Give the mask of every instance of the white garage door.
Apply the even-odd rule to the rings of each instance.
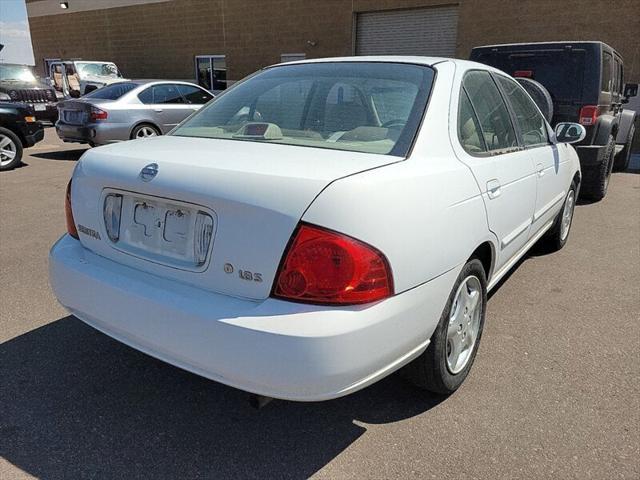
[[[442,7],[413,9],[390,11],[358,13],[356,19],[356,55],[414,55],[455,57],[457,33],[458,8],[454,6]]]

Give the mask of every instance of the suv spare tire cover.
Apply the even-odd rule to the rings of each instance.
[[[547,89],[540,83],[531,79],[518,77],[520,78],[515,78],[533,99],[541,111],[545,119],[550,123],[552,119],[554,110],[551,96]]]

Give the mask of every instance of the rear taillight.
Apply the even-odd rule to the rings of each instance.
[[[90,120],[93,121],[106,120],[108,117],[108,112],[105,111],[96,107],[91,106],[90,116]]]
[[[78,232],[75,225],[71,204],[71,188],[72,180],[70,180],[67,186],[65,198],[65,207],[66,225],[68,234],[73,237],[77,239],[79,238]]]
[[[513,75],[513,77],[518,78],[532,78],[533,76],[533,71],[531,70],[516,70]]]
[[[339,305],[360,304],[377,301],[393,295],[393,282],[390,267],[384,255],[373,247],[348,236],[307,224],[301,224],[297,230],[279,268],[273,290],[273,296],[289,300],[319,304]]]
[[[579,123],[585,126],[595,125],[599,113],[597,106],[585,106],[581,108],[579,115]]]

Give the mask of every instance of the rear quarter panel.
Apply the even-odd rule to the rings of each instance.
[[[419,285],[462,265],[479,244],[492,238],[489,231],[483,202],[475,180],[467,167],[456,159],[449,140],[448,123],[451,88],[455,67],[451,62],[438,65],[438,72],[428,109],[411,155],[407,160],[341,179],[328,186],[311,205],[303,217],[304,221],[335,230],[369,243],[385,254],[393,271],[395,292],[399,293]]]

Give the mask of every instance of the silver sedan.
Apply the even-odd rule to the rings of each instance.
[[[94,91],[80,98],[58,103],[59,119],[56,124],[56,130],[59,137],[66,142],[86,143],[95,146],[121,141],[165,134],[196,110],[213,98],[212,94],[195,84],[176,81],[150,81],[141,80],[114,83]]]

